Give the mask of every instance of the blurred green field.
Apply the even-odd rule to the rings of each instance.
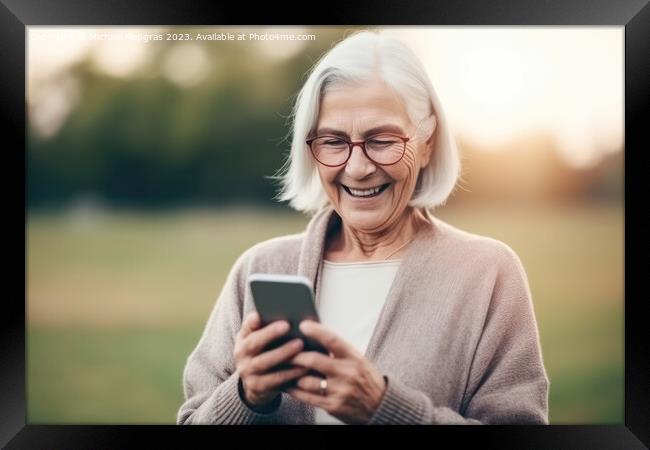
[[[185,360],[195,346],[232,263],[241,252],[262,239],[302,231],[309,218],[283,210],[243,208],[192,210],[155,214],[85,212],[29,215],[27,230],[27,423],[174,423],[177,411],[183,400],[181,380]],[[620,424],[624,422],[623,383],[623,208],[611,206],[521,207],[482,207],[440,210],[436,215],[457,227],[505,241],[520,255],[529,277],[542,343],[543,356],[550,380],[550,419],[553,424]]]

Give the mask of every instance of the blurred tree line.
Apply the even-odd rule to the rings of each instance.
[[[70,68],[68,73],[78,80],[81,87],[81,99],[58,132],[50,137],[43,137],[28,125],[27,186],[29,208],[60,206],[79,195],[90,194],[110,205],[141,208],[172,206],[185,203],[212,204],[258,200],[267,202],[277,191],[273,181],[263,177],[274,174],[281,166],[290,146],[289,117],[294,100],[309,68],[333,43],[351,31],[346,29],[318,30],[316,41],[305,41],[303,50],[286,59],[265,58],[250,42],[192,42],[202,46],[210,61],[211,73],[198,85],[187,87],[179,86],[160,74],[166,54],[176,43],[163,41],[150,44],[154,53],[148,72],[126,78],[113,77],[95,70],[88,58]],[[179,33],[187,32],[196,33],[196,29],[174,29]]]
[[[539,132],[535,134],[523,136],[495,149],[480,148],[475,145],[458,138],[458,143],[461,150],[462,176],[458,187],[449,201],[450,205],[457,203],[514,202],[524,203],[533,202],[562,203],[567,204],[583,202],[620,205],[623,201],[624,173],[624,154],[622,149],[614,149],[589,166],[577,168],[568,165],[561,155],[553,136],[547,132]]]

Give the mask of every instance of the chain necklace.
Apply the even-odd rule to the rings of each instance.
[[[394,251],[389,254],[384,260],[387,260],[393,255],[410,243],[413,239],[412,237],[411,239],[410,239],[399,247]]]

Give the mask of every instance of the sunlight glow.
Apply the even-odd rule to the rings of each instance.
[[[392,28],[387,31],[412,46],[424,62],[456,133],[479,146],[495,148],[529,132],[546,130],[552,134],[567,162],[575,166],[592,165],[606,153],[623,149],[623,27],[437,27],[433,29],[413,28]]]

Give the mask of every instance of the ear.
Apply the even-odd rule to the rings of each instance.
[[[429,163],[434,150],[435,139],[437,132],[437,121],[435,116],[432,117],[433,122],[432,127],[432,131],[430,137],[426,140],[422,154],[421,163],[420,167],[422,168],[426,167]]]

